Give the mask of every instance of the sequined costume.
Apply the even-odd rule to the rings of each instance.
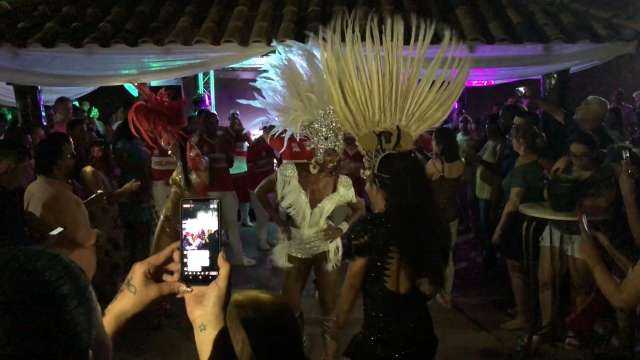
[[[346,236],[351,255],[355,257],[368,257],[362,288],[364,319],[361,331],[352,339],[345,352],[345,356],[351,359],[415,359],[428,360],[435,356],[438,340],[435,335],[426,295],[415,285],[405,293],[395,292],[387,287],[387,278],[394,261],[398,261],[398,257],[393,255],[397,248],[396,239],[389,235],[389,228],[382,214],[372,214],[356,222]],[[414,279],[423,274],[413,274]]]
[[[291,240],[281,236],[278,244],[274,250],[273,259],[277,266],[286,268],[291,266],[288,260],[289,255],[299,258],[309,258],[327,251],[327,270],[334,270],[340,265],[342,250],[342,245],[339,238],[329,242],[323,239],[322,232],[329,224],[329,217],[336,207],[353,203],[357,201],[351,180],[346,176],[341,175],[338,179],[336,191],[322,200],[315,208],[311,209],[307,195],[298,180],[298,172],[294,163],[285,163],[278,169],[276,185],[277,191],[277,199],[281,213],[292,219],[295,225],[291,230]]]

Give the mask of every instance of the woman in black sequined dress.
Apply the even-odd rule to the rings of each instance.
[[[439,341],[435,335],[427,302],[443,286],[443,273],[447,262],[449,247],[449,233],[445,223],[441,221],[435,208],[432,191],[423,168],[413,152],[388,153],[380,159],[367,186],[374,213],[356,222],[346,236],[352,257],[339,301],[337,313],[337,323],[339,328],[344,326],[361,291],[363,298],[364,322],[361,330],[351,341],[344,355],[351,359],[434,359]]]

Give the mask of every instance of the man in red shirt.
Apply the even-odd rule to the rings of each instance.
[[[219,127],[218,115],[207,110],[200,110],[196,120],[196,131],[191,137],[187,146],[189,167],[192,171],[193,182],[193,189],[196,194],[221,200],[221,216],[222,224],[227,234],[233,255],[230,260],[234,265],[247,266],[253,266],[257,263],[245,255],[239,232],[239,225],[237,221],[238,207],[238,198],[235,191],[233,181],[229,170],[233,165],[234,161],[233,144],[224,128]]]
[[[258,138],[249,146],[247,154],[248,178],[248,185],[250,193],[251,204],[254,210],[256,217],[256,230],[259,241],[259,250],[268,251],[270,247],[267,241],[269,216],[267,212],[261,206],[256,196],[255,191],[262,181],[270,176],[275,172],[274,167],[274,162],[276,158],[276,154],[269,144],[268,139],[270,132],[275,128],[272,124],[261,127],[263,134]]]
[[[234,164],[230,171],[234,185],[235,190],[239,200],[240,213],[242,226],[251,227],[253,226],[250,220],[249,214],[250,206],[250,196],[247,181],[248,181],[247,156],[247,145],[251,145],[252,141],[250,134],[244,127],[240,118],[239,112],[234,110],[229,114],[229,126],[228,130],[233,144],[234,160]]]

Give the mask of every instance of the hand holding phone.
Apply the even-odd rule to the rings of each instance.
[[[522,97],[526,95],[527,93],[527,88],[523,86],[522,87],[518,87],[515,89],[515,93],[520,97]]]
[[[181,203],[181,240],[180,244],[181,262],[181,278],[186,284],[207,285],[217,278],[219,271],[217,261],[220,250],[221,231],[220,222],[220,200],[204,198],[202,199],[184,199]]]

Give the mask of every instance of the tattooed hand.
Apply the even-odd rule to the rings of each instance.
[[[155,255],[134,264],[122,285],[119,292],[105,311],[105,327],[108,320],[113,322],[114,329],[121,326],[125,321],[142,310],[153,301],[165,295],[174,294],[183,294],[191,291],[188,287],[178,282],[180,274],[179,251],[179,243],[176,242]]]
[[[202,286],[194,287],[192,293],[185,295],[185,304],[188,316],[194,326],[195,327],[203,321],[207,323],[217,316],[222,313],[226,296],[229,278],[230,269],[230,265],[221,251],[218,258],[219,274],[218,278],[207,286]]]
[[[216,335],[224,325],[224,303],[227,292],[230,273],[230,265],[221,251],[218,260],[219,274],[217,279],[207,286],[194,287],[193,292],[184,295],[187,314],[193,326],[197,349],[200,359],[209,359],[210,352]]]

